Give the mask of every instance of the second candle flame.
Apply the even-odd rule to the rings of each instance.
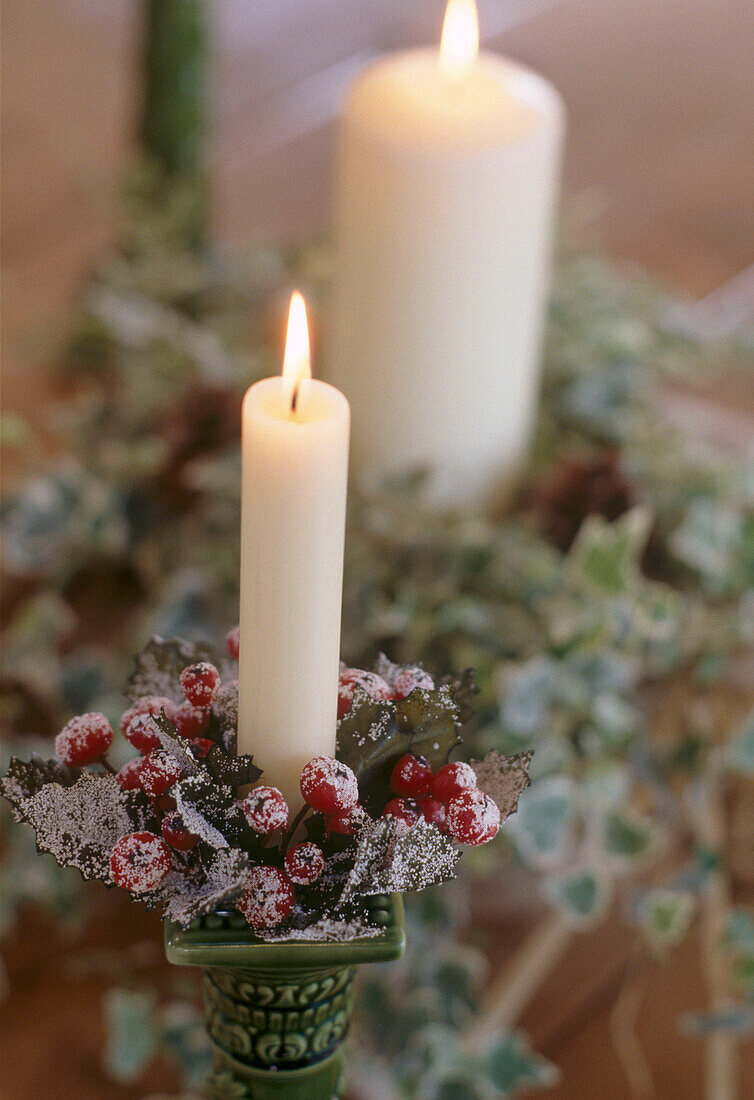
[[[303,380],[311,378],[311,366],[309,337],[305,302],[300,292],[294,291],[291,298],[288,321],[282,375],[289,385],[291,413],[296,413],[300,386]]]
[[[448,0],[443,26],[440,47],[440,67],[450,78],[459,78],[469,71],[479,51],[479,34],[477,8],[475,0]]]

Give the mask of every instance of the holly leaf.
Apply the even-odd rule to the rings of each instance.
[[[433,690],[416,689],[406,699],[395,702],[374,701],[359,685],[355,690],[351,708],[338,724],[336,756],[355,771],[358,780],[362,804],[373,815],[380,814],[391,795],[389,784],[390,775],[397,760],[408,752],[426,756],[434,771],[447,762],[450,752],[460,741],[459,731],[461,719],[451,685],[445,684]]]
[[[428,823],[424,818],[420,818],[405,834],[395,840],[386,866],[376,869],[368,889],[360,892],[370,894],[415,891],[455,878],[455,866],[461,854],[448,838],[439,832],[436,826]]]
[[[235,679],[222,684],[212,707],[212,715],[221,734],[225,751],[232,756],[236,754],[237,744],[238,710],[238,680]]]
[[[71,787],[82,773],[80,769],[71,769],[54,759],[45,759],[34,753],[28,762],[12,756],[7,772],[0,780],[0,790],[5,798],[14,806],[37,793],[49,783],[57,783],[64,787]]]
[[[525,789],[530,786],[529,769],[533,755],[531,751],[510,756],[504,756],[492,749],[481,761],[472,761],[471,765],[477,777],[478,788],[495,802],[501,814],[501,824],[517,809],[520,796]]]
[[[197,835],[214,849],[228,848],[230,845],[224,834],[228,815],[235,809],[235,801],[230,790],[218,787],[206,774],[187,777],[172,786],[172,793],[186,828]]]
[[[224,786],[235,790],[240,787],[249,785],[257,781],[262,776],[262,770],[253,763],[253,756],[246,754],[239,756],[230,756],[214,744],[203,760],[204,765],[212,777]]]
[[[113,847],[120,838],[147,825],[152,814],[147,801],[121,790],[113,776],[83,772],[72,785],[64,786],[57,782],[47,783],[31,796],[11,799],[17,819],[28,822],[35,830],[38,850],[52,854],[61,867],[76,867],[85,879],[99,879],[111,886],[110,858]]]
[[[158,715],[151,718],[156,727],[162,748],[177,760],[181,767],[182,775],[192,775],[199,774],[203,769],[200,763],[195,759],[188,746],[188,742],[179,736],[174,725],[166,716],[164,710]]]
[[[356,896],[420,890],[454,877],[454,868],[461,854],[449,839],[422,818],[402,835],[396,818],[388,817],[369,822],[359,835],[354,862],[340,900],[340,905]]]
[[[185,880],[181,883],[180,890],[167,900],[165,911],[167,918],[186,928],[197,918],[229,904],[242,892],[246,878],[251,867],[251,862],[246,854],[237,848],[225,847],[215,853],[201,881]]]
[[[183,702],[185,697],[180,684],[180,674],[188,666],[201,661],[207,661],[216,666],[223,680],[237,677],[236,664],[206,644],[178,639],[165,640],[155,634],[136,657],[134,670],[129,678],[126,693],[127,698],[133,703],[146,696],[154,695],[167,697],[178,703]]]
[[[359,833],[353,865],[347,876],[346,883],[337,905],[342,905],[351,900],[358,894],[369,894],[379,892],[370,888],[379,870],[387,864],[391,850],[395,842],[398,825],[397,818],[389,817],[369,821]]]

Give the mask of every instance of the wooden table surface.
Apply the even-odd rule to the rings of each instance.
[[[570,119],[565,175],[567,196],[584,195],[592,215],[583,237],[615,257],[639,263],[692,296],[754,312],[754,199],[754,6],[746,0],[480,0],[482,30],[491,44],[547,74],[563,92]],[[139,4],[130,0],[5,0],[2,13],[3,371],[5,407],[35,414],[44,377],[25,358],[28,335],[61,320],[87,272],[112,237],[111,186],[130,156],[136,109]],[[333,114],[343,82],[372,55],[404,42],[433,41],[440,29],[442,2],[322,0],[308,6],[298,0],[214,0],[212,7],[214,112],[212,153],[216,234],[231,245],[266,233],[299,235],[327,223]],[[65,968],[66,947],[48,925],[32,918],[8,945],[10,987],[1,1012],[3,1100],[35,1100],[42,1097],[143,1097],[145,1089],[112,1087],[100,1069],[102,978],[71,979]],[[580,938],[522,1019],[537,1044],[562,1067],[563,1081],[551,1095],[559,1100],[620,1100],[631,1095],[611,1044],[609,1023],[629,942],[617,917],[594,938]],[[665,1100],[693,1100],[701,1095],[701,1044],[677,1032],[678,1012],[704,1006],[697,945],[692,942],[677,963],[655,974],[645,996],[640,1032],[657,1073],[657,1095]],[[91,932],[91,944],[127,943],[135,932],[158,944],[159,922],[117,903]],[[754,1094],[754,1068],[749,1055],[741,1063],[741,1096]],[[171,1071],[157,1066],[148,1084],[155,1089],[171,1088]],[[515,921],[504,935],[512,946],[527,930]]]

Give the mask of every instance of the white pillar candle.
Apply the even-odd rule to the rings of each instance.
[[[360,481],[373,482],[410,467],[427,466],[433,474],[430,490],[436,500],[448,504],[484,501],[502,478],[510,478],[529,440],[537,394],[539,341],[545,306],[564,114],[559,95],[542,77],[490,53],[479,53],[474,0],[449,0],[441,50],[420,50],[386,57],[368,68],[350,87],[340,124],[335,219],[337,251],[328,377],[348,395],[354,418],[353,464]]]
[[[258,382],[249,389],[243,403],[242,448],[242,500],[238,752],[251,752],[264,772],[263,782],[280,788],[292,808],[301,803],[299,779],[302,766],[315,755],[334,754],[335,742],[350,411],[345,396],[329,384],[311,379],[305,309],[301,295],[294,295],[291,305],[283,375]]]

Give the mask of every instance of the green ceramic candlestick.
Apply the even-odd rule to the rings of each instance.
[[[402,899],[398,894],[365,898],[365,916],[370,925],[381,928],[379,936],[356,938],[344,943],[304,941],[265,942],[252,933],[240,912],[217,913],[197,920],[187,931],[167,922],[165,937],[167,958],[174,964],[200,966],[205,973],[204,996],[207,1030],[214,1048],[214,1062],[207,1088],[211,1100],[333,1100],[342,1096],[345,1075],[342,1043],[348,1030],[353,1004],[353,985],[356,964],[397,959],[404,952],[405,932]]]

